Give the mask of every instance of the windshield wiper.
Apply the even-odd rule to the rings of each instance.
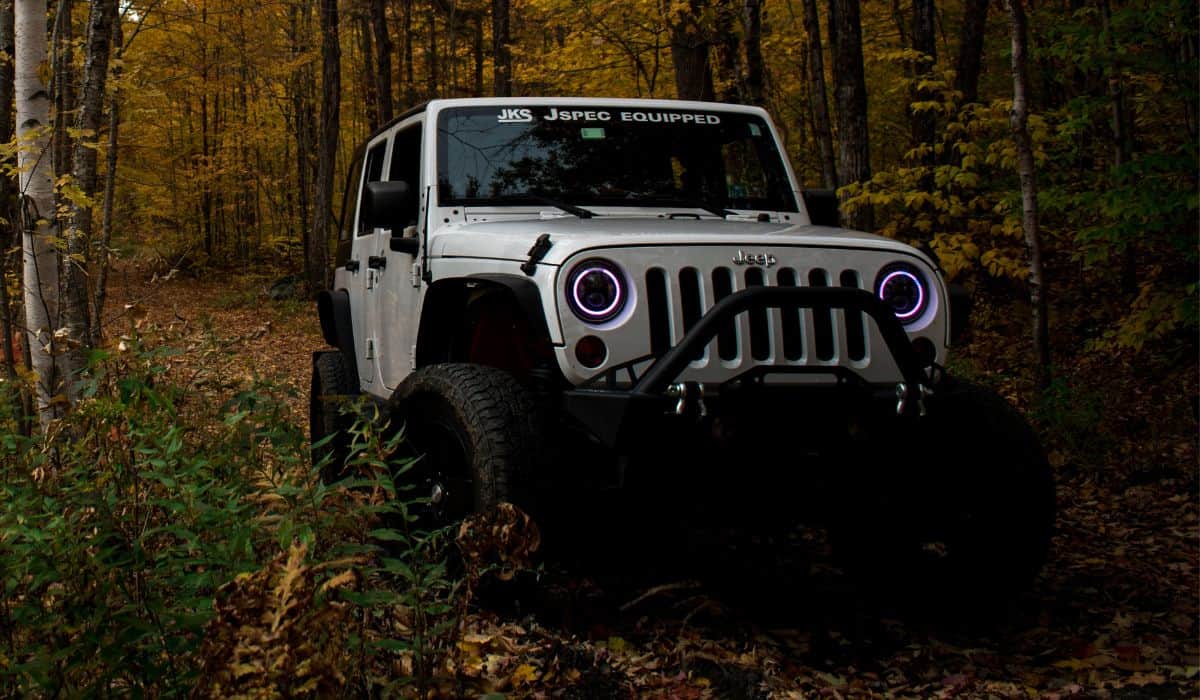
[[[485,199],[494,201],[523,202],[530,201],[551,206],[581,219],[586,219],[594,217],[595,213],[587,209],[549,197],[531,193],[521,193],[488,197]]]
[[[722,218],[730,216],[736,215],[736,212],[719,206],[707,203],[698,199],[686,198],[672,198],[685,206],[702,209],[706,211]]]

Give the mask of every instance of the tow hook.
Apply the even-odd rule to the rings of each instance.
[[[925,404],[925,399],[934,394],[932,389],[923,384],[919,384],[912,390],[905,382],[899,382],[896,387],[896,395],[897,399],[896,410],[896,414],[900,416],[905,415],[910,401],[915,399],[917,407],[917,413],[918,417],[923,417],[927,415],[927,410]]]
[[[697,418],[703,418],[707,416],[707,410],[704,400],[704,388],[702,384],[695,382],[679,382],[669,385],[666,392],[669,398],[678,398],[675,409],[675,415],[682,416],[687,412],[689,404],[694,401],[698,411]]]

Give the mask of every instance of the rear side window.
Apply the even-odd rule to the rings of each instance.
[[[358,191],[362,172],[362,151],[359,149],[350,166],[342,203],[342,214],[340,222],[339,240],[346,241],[351,239],[355,224],[355,214],[357,206],[357,199],[355,195]]]
[[[418,123],[399,131],[395,136],[389,171],[388,181],[403,181],[408,184],[411,192],[417,192],[420,187],[420,174],[422,131],[422,125]]]
[[[387,146],[387,141],[382,141],[369,149],[366,156],[365,171],[365,176],[360,186],[358,199],[360,203],[368,182],[381,182]],[[361,236],[371,232],[367,228],[367,222],[359,215],[357,227],[357,235]],[[361,206],[358,211],[361,212]]]

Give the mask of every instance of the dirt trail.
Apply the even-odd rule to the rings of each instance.
[[[312,351],[324,347],[314,305],[300,298],[272,300],[267,293],[278,276],[256,275],[235,276],[216,272],[170,275],[164,278],[129,265],[115,271],[105,317],[106,338],[113,345],[136,330],[160,333],[162,341],[185,350],[219,347],[219,352],[193,353],[198,361],[221,364],[207,369],[224,371],[231,379],[268,379],[296,390],[290,401],[298,421],[307,421],[307,402]]]

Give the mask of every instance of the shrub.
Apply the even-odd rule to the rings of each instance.
[[[198,683],[196,694],[233,695],[273,688],[272,694],[326,694],[349,679],[360,692],[385,682],[427,684],[436,655],[461,608],[454,603],[459,586],[446,572],[444,535],[420,532],[408,512],[417,499],[396,495],[389,458],[399,436],[361,413],[356,424],[350,479],[329,487],[309,463],[308,437],[290,417],[287,389],[261,381],[222,396],[179,380],[169,369],[174,350],[137,347],[115,355],[96,354],[79,405],[43,435],[25,437],[5,409],[0,417],[0,695],[182,695]],[[0,384],[0,404],[14,400],[13,386]]]

